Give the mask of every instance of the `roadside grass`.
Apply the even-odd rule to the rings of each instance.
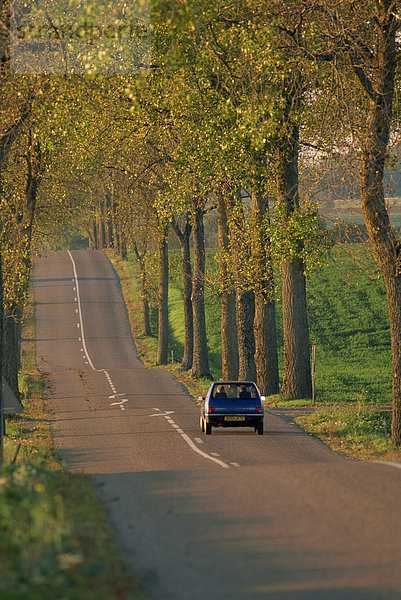
[[[4,463],[0,469],[0,597],[4,600],[51,600],[57,598],[76,600],[83,598],[87,600],[130,598],[140,598],[134,591],[134,584],[123,571],[103,513],[96,498],[94,490],[87,477],[49,469],[47,463],[32,462]]]
[[[367,246],[361,243],[335,247],[326,265],[308,274],[308,314],[311,344],[316,345],[315,405],[308,399],[290,400],[277,395],[266,398],[266,406],[314,408],[313,413],[298,418],[300,425],[336,449],[361,458],[401,458],[400,452],[392,448],[389,442],[391,417],[388,408],[391,403],[391,359],[388,316],[384,283],[377,275],[373,259]],[[143,363],[154,367],[157,344],[156,336],[146,341],[141,334],[142,324],[137,268],[133,257],[128,261],[122,261],[109,251],[109,256],[119,274],[127,304],[136,308],[133,336]],[[213,286],[208,286],[205,300],[210,362],[213,378],[218,380],[221,376],[220,309],[217,294],[213,293]],[[180,361],[184,338],[182,296],[183,292],[181,279],[174,271],[169,292],[169,317],[171,338],[175,361]],[[189,373],[183,372],[176,363],[161,367],[171,370],[186,386],[193,396],[204,395],[209,385],[209,380],[194,380]],[[283,342],[281,300],[277,297],[277,320],[279,367],[282,374],[282,348]],[[208,280],[212,279],[216,264],[212,252],[207,252]],[[152,316],[156,332],[157,316],[155,308]],[[387,432],[387,443],[383,424],[385,418]]]
[[[26,309],[20,385],[23,392],[24,411],[21,415],[6,417],[6,435],[4,439],[4,459],[0,466],[0,595],[2,600],[81,600],[138,600],[143,597],[134,578],[125,572],[117,551],[105,513],[97,499],[95,489],[87,476],[63,471],[52,443],[50,427],[50,418],[45,409],[43,395],[46,384],[35,367],[34,305],[31,297]]]
[[[311,414],[300,416],[294,420],[306,430],[319,438],[335,450],[360,459],[367,460],[379,459],[386,460],[401,460],[401,451],[393,447],[390,440],[391,422],[391,411],[374,408],[361,404],[354,405],[319,408]]]

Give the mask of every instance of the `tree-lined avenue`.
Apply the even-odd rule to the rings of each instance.
[[[265,436],[257,436],[250,430],[214,430],[211,436],[202,436],[199,430],[199,409],[181,386],[167,371],[146,369],[137,356],[131,336],[127,314],[116,274],[104,254],[96,251],[50,252],[39,259],[33,274],[36,315],[37,360],[48,381],[47,399],[56,447],[68,468],[91,475],[108,510],[126,565],[141,576],[149,599],[269,599],[280,600],[347,599],[399,599],[401,595],[400,549],[401,470],[390,466],[345,459],[308,435],[276,411],[268,410],[265,417]]]

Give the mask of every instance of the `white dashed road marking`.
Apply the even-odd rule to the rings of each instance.
[[[70,251],[68,250],[69,255],[71,260],[74,274],[74,279],[75,285],[73,289],[76,293],[75,301],[78,303],[77,310],[79,317],[79,322],[77,326],[81,331],[81,336],[78,340],[82,341],[83,349],[87,362],[86,364],[89,364],[93,371],[99,372],[103,372],[105,375],[114,394],[116,393],[116,389],[107,370],[103,369],[96,369],[91,359],[87,349],[84,331],[82,312],[79,285],[77,271],[75,262]],[[120,402],[113,403],[110,405],[118,405],[123,412],[125,409],[124,403],[120,401]]]

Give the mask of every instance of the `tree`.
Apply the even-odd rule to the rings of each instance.
[[[141,295],[143,314],[143,331],[144,335],[150,336],[152,334],[151,329],[150,321],[149,304],[149,298],[147,286],[147,282],[146,275],[147,277],[146,264],[147,244],[147,240],[144,240],[144,245],[142,250],[139,249],[139,245],[135,240],[133,243],[133,248],[138,262],[140,275],[140,283]]]
[[[401,301],[400,242],[392,226],[386,206],[384,191],[384,168],[388,159],[392,133],[398,125],[394,126],[394,105],[400,48],[398,36],[400,27],[400,6],[397,0],[377,0],[366,2],[348,0],[316,5],[312,2],[305,3],[314,18],[314,26],[309,35],[295,41],[307,59],[315,64],[329,63],[332,67],[332,82],[338,91],[339,118],[336,126],[343,134],[337,145],[345,156],[347,143],[350,138],[352,155],[359,155],[360,165],[360,194],[361,208],[369,238],[374,250],[381,273],[385,281],[389,316],[393,374],[393,396],[392,441],[397,446],[401,446]]]
[[[221,334],[222,356],[222,374],[223,380],[238,380],[239,366],[238,341],[236,311],[236,296],[234,286],[234,279],[230,265],[231,254],[230,251],[230,233],[228,223],[227,211],[224,190],[217,190],[218,238],[219,251],[218,255],[219,265],[219,280],[221,311]]]
[[[172,228],[178,239],[181,247],[182,259],[183,283],[184,322],[184,352],[181,365],[183,370],[188,370],[192,368],[193,360],[193,317],[192,294],[193,279],[192,278],[192,269],[190,251],[190,239],[192,228],[191,219],[188,211],[184,217],[184,224],[180,228],[179,220],[173,217],[171,224]]]
[[[252,257],[256,273],[255,280],[255,316],[254,321],[255,343],[255,360],[257,376],[257,384],[262,394],[267,395],[277,394],[279,390],[279,381],[276,328],[275,297],[271,241],[265,221],[269,219],[269,207],[267,195],[252,189],[252,226],[254,233],[252,244]]]
[[[18,382],[18,374],[20,367],[22,314],[27,295],[32,264],[31,251],[34,221],[37,205],[38,191],[48,164],[47,153],[43,150],[37,118],[33,112],[40,113],[42,103],[35,101],[33,87],[29,86],[18,92],[24,99],[24,104],[20,107],[16,97],[12,117],[13,123],[4,134],[1,152],[1,184],[2,208],[1,213],[3,284],[3,308],[2,337],[1,341],[3,354],[2,373],[16,396],[19,397]]]
[[[305,269],[304,262],[301,256],[302,248],[302,239],[298,245],[295,249],[295,256],[283,257],[282,264],[283,326],[284,338],[284,369],[282,390],[284,395],[293,398],[311,398],[311,382],[309,332],[307,318]],[[298,125],[287,125],[292,133],[280,139],[277,148],[276,178],[277,184],[277,201],[282,208],[283,226],[285,227],[291,215],[299,209],[298,180]]]
[[[168,226],[160,224],[158,230],[159,275],[158,312],[159,316],[158,323],[158,345],[156,363],[157,365],[167,364],[168,360],[168,286],[169,282],[168,273]]]
[[[385,281],[389,314],[392,357],[393,390],[392,441],[397,446],[401,446],[401,271],[400,267],[401,243],[392,226],[386,206],[384,195],[384,171],[392,128],[397,65],[399,61],[399,42],[397,35],[400,28],[399,2],[392,0],[378,0],[369,4],[369,10],[359,22],[356,31],[345,27],[347,55],[355,77],[365,97],[364,110],[366,121],[361,133],[360,182],[361,206],[366,227]],[[349,8],[352,13],[355,8],[350,4]],[[342,14],[340,24],[345,22]]]
[[[193,355],[192,374],[195,376],[211,377],[208,358],[206,326],[204,298],[205,274],[205,261],[204,228],[203,218],[204,212],[204,204],[202,200],[199,196],[194,196],[192,203],[193,234],[194,256],[194,264],[192,284],[193,330]]]
[[[254,326],[255,306],[255,297],[254,290],[250,282],[251,238],[242,202],[240,189],[235,196],[229,199],[228,219],[230,230],[230,241],[231,251],[234,261],[234,274],[236,290],[236,304],[238,335],[238,353],[239,357],[238,378],[243,381],[256,381],[255,346]]]

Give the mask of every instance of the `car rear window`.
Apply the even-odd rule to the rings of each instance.
[[[255,386],[251,384],[246,385],[244,384],[219,384],[214,386],[209,403],[214,406],[224,405],[227,401],[231,402],[235,402],[239,401],[243,404],[255,405],[255,401],[258,405],[260,402],[259,397]]]

